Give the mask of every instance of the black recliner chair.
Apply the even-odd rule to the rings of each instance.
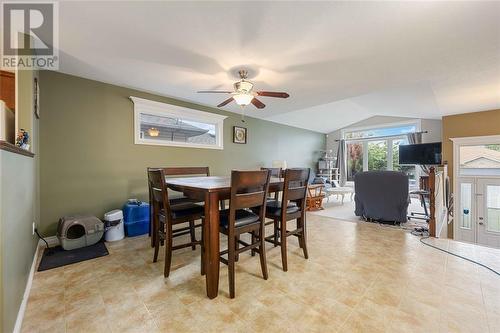
[[[355,215],[360,216],[368,220],[372,220],[384,222],[407,222],[407,213],[409,202],[409,178],[405,173],[394,171],[369,171],[357,173],[354,178],[355,184]]]

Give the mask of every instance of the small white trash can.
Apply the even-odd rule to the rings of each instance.
[[[124,227],[123,214],[122,210],[113,210],[109,212],[105,213],[104,217],[105,229],[106,230],[105,235],[105,241],[110,242],[117,241],[123,239],[125,235],[124,232]]]

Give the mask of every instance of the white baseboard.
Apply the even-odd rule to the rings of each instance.
[[[26,308],[30,293],[31,288],[37,261],[39,251],[40,247],[40,244],[37,244],[37,247],[34,256],[29,275],[25,290],[21,304],[19,309],[14,328],[13,333],[17,333],[21,332],[21,328]]]
[[[26,308],[30,293],[32,285],[34,274],[36,269],[36,265],[40,249],[45,248],[46,244],[41,240],[39,240],[34,256],[25,290],[23,297],[22,302],[19,309],[14,328],[13,333],[17,333],[21,332],[22,324]],[[57,245],[59,245],[59,239],[55,236],[45,237],[45,239],[48,243],[50,247]]]

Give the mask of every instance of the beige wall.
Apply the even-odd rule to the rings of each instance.
[[[125,88],[54,72],[42,72],[40,78],[41,106],[42,120],[40,125],[41,175],[41,229],[45,235],[55,235],[57,220],[66,214],[87,213],[101,217],[105,211],[121,207],[127,198],[138,198],[143,200],[147,199],[146,176],[145,171],[147,166],[180,166],[209,165],[212,175],[228,175],[231,169],[250,169],[262,166],[271,166],[272,160],[285,159],[290,167],[313,167],[319,155],[317,151],[325,148],[325,135],[248,117],[243,125],[240,116],[213,108],[201,106]],[[135,145],[133,135],[133,103],[129,100],[130,95],[221,114],[228,116],[224,122],[224,150]],[[235,124],[248,127],[248,145],[232,144],[232,128]],[[247,113],[251,114],[251,106]]]
[[[478,112],[454,115],[443,117],[443,161],[448,163],[448,172],[451,180],[453,176],[453,144],[450,138],[496,135],[500,135],[500,110],[492,110],[490,111]]]
[[[16,78],[18,87],[17,106],[16,114],[20,116],[19,120],[23,127],[30,132],[31,137],[32,151],[36,154],[34,158],[6,151],[0,149],[0,295],[1,299],[0,328],[1,332],[12,332],[23,297],[38,241],[36,237],[32,235],[32,222],[38,223],[39,219],[38,163],[39,159],[38,152],[38,123],[33,114],[33,80],[36,72],[22,70]]]

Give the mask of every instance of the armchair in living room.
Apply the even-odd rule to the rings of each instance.
[[[397,222],[407,222],[407,213],[409,202],[409,180],[407,175],[403,172],[391,171],[368,171],[355,174],[355,214],[369,220]]]

